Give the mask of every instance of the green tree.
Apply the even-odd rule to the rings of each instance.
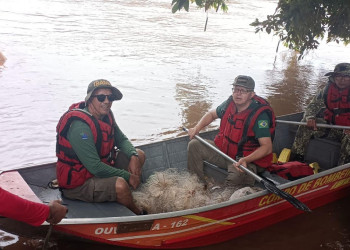
[[[179,11],[183,8],[187,11],[189,11],[189,5],[190,1],[191,1],[191,3],[195,2],[198,7],[201,8],[205,8],[205,12],[206,11],[211,8],[215,9],[217,13],[220,7],[225,13],[228,9],[228,8],[226,4],[227,0],[177,0],[172,0],[172,13]],[[206,29],[208,21],[208,16],[207,16],[205,24],[204,31],[206,31]]]
[[[320,40],[326,38],[326,43],[333,41],[338,43],[343,42],[346,46],[350,41],[350,0],[279,0],[277,7],[273,15],[268,15],[266,20],[260,22],[257,18],[251,25],[256,27],[256,32],[264,31],[270,34],[277,35],[286,47],[298,51],[300,54],[299,59],[303,57],[304,53],[309,50],[317,49]]]
[[[205,8],[205,12],[206,11],[211,8],[215,9],[217,12],[220,7],[221,7],[222,10],[225,11],[228,9],[226,4],[227,0],[172,0],[172,13],[174,13],[181,10],[183,8],[187,11],[189,11],[189,4],[190,2],[193,3],[195,2],[198,7],[201,8]]]
[[[350,41],[350,0],[279,0],[276,10],[272,15],[267,15],[266,20],[261,21],[257,18],[251,25],[255,27],[256,32],[266,32],[278,36],[283,45],[300,53],[299,60],[308,50],[317,49],[320,40],[325,39],[327,43],[332,41],[345,43],[343,45],[348,45]],[[217,12],[220,6],[222,10],[227,11],[227,0],[172,0],[172,12],[174,13],[184,8],[187,12],[189,9],[189,2],[195,2],[198,7],[207,9],[214,8]]]

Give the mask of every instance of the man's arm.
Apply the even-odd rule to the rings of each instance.
[[[307,121],[307,125],[310,129],[317,130],[316,121],[316,116],[319,112],[321,109],[325,107],[324,100],[324,96],[325,88],[324,88],[320,90],[316,94],[311,101],[307,106],[305,110],[303,121]]]
[[[258,116],[254,125],[253,129],[255,136],[256,140],[257,139],[260,146],[253,152],[249,155],[240,159],[237,164],[235,164],[236,168],[242,171],[237,167],[241,164],[246,167],[248,163],[250,163],[262,158],[271,153],[272,153],[273,147],[270,130],[271,122],[269,115],[265,112],[263,112]]]
[[[199,133],[203,128],[207,126],[211,123],[216,119],[218,118],[218,116],[215,109],[208,111],[193,128],[189,128],[188,133],[190,137],[191,141],[193,139],[195,135]]]
[[[210,124],[215,120],[218,118],[220,118],[221,119],[225,112],[232,99],[231,95],[229,98],[222,103],[215,109],[208,111],[200,120],[195,127],[191,128],[190,128],[188,133],[190,137],[191,141],[193,139],[195,135],[199,133],[202,129]]]
[[[247,167],[247,164],[255,161],[262,158],[271,153],[272,153],[272,142],[271,137],[261,137],[263,138],[258,138],[258,139],[260,146],[253,152],[249,155],[245,157],[240,158],[238,162],[235,165],[235,166],[239,171],[243,172],[242,170],[238,168],[239,165],[243,165],[243,166]]]
[[[129,159],[134,155],[137,155],[136,149],[135,148],[127,137],[121,130],[117,124],[115,124],[115,144],[119,150],[120,150],[126,154]]]
[[[60,222],[65,215],[67,211],[66,207],[61,205],[58,201],[54,201],[50,202],[49,206],[47,205],[26,200],[7,191],[0,188],[0,215],[13,219],[27,223],[34,226],[39,226],[46,220],[50,223],[56,224]]]
[[[115,138],[115,144],[119,150],[123,152],[128,157],[129,161],[128,167],[129,173],[130,173],[139,177],[140,180],[140,178],[142,170],[142,166],[144,162],[144,155],[140,156],[142,158],[139,158],[137,150],[135,148],[127,137],[121,130],[117,124],[115,122],[115,133],[116,131]]]

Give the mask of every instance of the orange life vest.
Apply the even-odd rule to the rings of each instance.
[[[324,113],[324,118],[328,123],[337,125],[350,126],[350,88],[343,89],[339,89],[334,82],[331,82],[327,85],[324,97],[324,102],[326,106],[326,109]]]
[[[69,110],[60,118],[56,130],[57,134],[56,153],[58,160],[56,166],[56,171],[59,187],[68,189],[77,187],[83,184],[85,181],[93,176],[83,165],[77,156],[67,138],[67,133],[73,120],[79,120],[85,122],[90,128],[92,132],[97,151],[102,162],[110,165],[107,160],[114,146],[114,129],[113,122],[114,120],[111,112],[105,117],[104,121],[97,119],[84,110],[85,102],[80,102],[70,106]]]
[[[216,145],[220,150],[234,159],[248,155],[257,149],[260,145],[254,134],[253,128],[257,118],[262,112],[266,112],[270,119],[270,132],[273,140],[275,128],[275,116],[273,111],[268,102],[264,99],[256,95],[252,98],[259,104],[256,107],[247,109],[238,113],[237,108],[231,96],[230,98],[230,102],[221,120],[219,134],[215,137],[214,141]],[[255,164],[261,167],[267,167],[271,165],[272,161],[272,153],[258,160],[254,161]]]

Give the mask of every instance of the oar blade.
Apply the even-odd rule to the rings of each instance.
[[[297,199],[293,196],[276,187],[275,185],[263,179],[262,179],[261,183],[263,184],[268,191],[286,200],[298,209],[302,210],[306,212],[310,212],[313,211],[309,209],[308,206]]]

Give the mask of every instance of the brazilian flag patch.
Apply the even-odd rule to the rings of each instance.
[[[268,128],[268,121],[266,120],[259,120],[258,123],[258,127],[261,128]]]

